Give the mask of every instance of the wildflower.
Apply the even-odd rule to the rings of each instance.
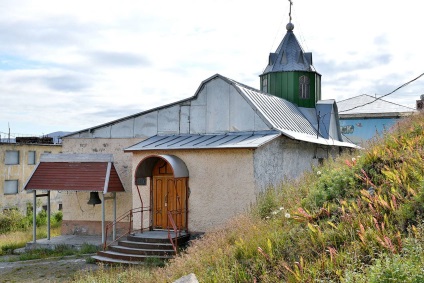
[[[317,173],[316,173],[318,176],[321,175],[321,171],[317,171]]]
[[[270,214],[275,215],[279,212],[278,211],[274,211]]]
[[[283,208],[285,207],[280,207],[279,209],[280,211],[285,209]]]
[[[356,160],[356,158],[354,157],[352,157],[352,162],[355,162]]]
[[[285,218],[290,218],[291,216],[287,211],[285,214]]]
[[[270,219],[270,217],[268,216],[264,217],[267,219]]]

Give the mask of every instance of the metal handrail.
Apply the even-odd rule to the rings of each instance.
[[[170,241],[174,250],[175,254],[177,254],[178,240],[178,230],[171,213],[170,211],[167,212],[169,221],[171,224],[174,231],[176,237],[175,238],[175,244],[172,238],[170,232],[170,228],[168,224],[167,226],[168,234],[168,238]]]
[[[149,227],[144,228],[143,225],[144,221],[143,220],[143,216],[144,212],[146,212],[151,211],[149,207],[142,208],[144,207],[139,207],[130,210],[116,219],[116,221],[110,222],[106,225],[105,230],[105,237],[103,245],[103,250],[106,250],[108,246],[125,236],[131,234],[132,232],[139,231],[142,233],[145,230],[151,228]],[[109,243],[107,242],[108,236],[108,230],[112,228],[112,230],[114,226],[116,227],[118,223],[122,223],[124,219],[128,219],[129,217],[129,222],[128,229],[125,233],[118,237],[114,239]],[[135,230],[133,229],[134,225],[133,226],[134,215],[140,213],[141,215],[141,224],[140,229]]]

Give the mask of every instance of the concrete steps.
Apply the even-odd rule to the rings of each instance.
[[[147,260],[167,260],[174,257],[175,253],[169,240],[167,231],[148,231],[143,233],[128,235],[125,240],[118,241],[117,244],[109,246],[107,250],[98,252],[96,256],[92,256],[96,261],[111,264],[140,264]],[[182,232],[180,236],[177,237],[178,246],[180,247],[188,242],[190,235],[186,233]],[[175,241],[175,234],[173,238]]]

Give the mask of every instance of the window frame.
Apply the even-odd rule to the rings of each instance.
[[[28,151],[28,155],[27,162],[28,165],[35,165],[36,163],[36,151]],[[32,159],[33,157],[32,163],[30,163],[30,158],[32,154],[33,155]]]
[[[11,180],[4,180],[3,194],[6,195],[15,195],[19,193],[19,180],[15,179]],[[7,192],[6,194],[6,187],[8,186],[5,184],[11,182],[9,183],[13,182],[16,183],[16,192],[10,193],[12,192]]]
[[[266,76],[262,78],[262,91],[268,93],[268,79]]]
[[[4,160],[5,165],[19,165],[20,163],[20,154],[19,150],[6,150],[5,153],[5,162]],[[16,163],[15,162],[11,163],[10,161],[12,158],[10,156],[8,157],[9,154],[13,154],[11,153],[15,153],[17,154]],[[15,157],[14,158],[15,160]]]
[[[310,99],[310,80],[308,76],[304,75],[303,75],[299,77],[299,98],[304,100],[309,99]]]

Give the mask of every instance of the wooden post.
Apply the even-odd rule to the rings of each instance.
[[[36,190],[33,190],[33,242],[35,245],[36,241]]]

